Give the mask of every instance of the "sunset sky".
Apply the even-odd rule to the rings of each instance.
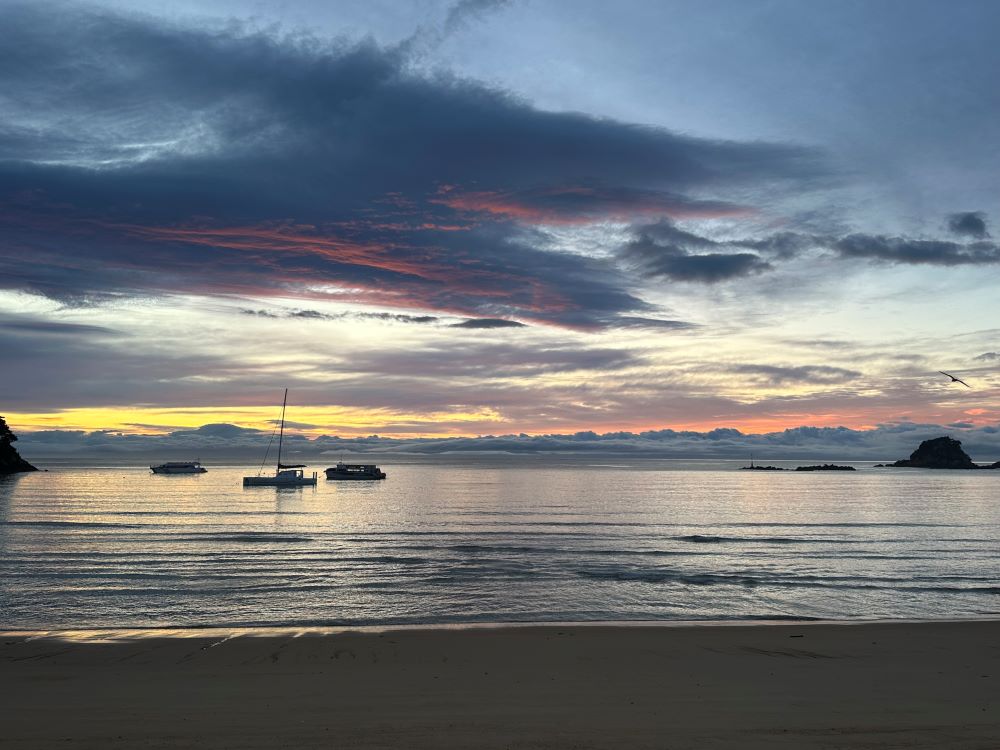
[[[293,428],[303,434],[421,436],[734,427],[756,433],[806,425],[867,428],[904,421],[980,426],[1000,423],[1000,86],[1000,5],[992,1],[706,2],[279,0],[67,2],[0,2],[0,383],[0,412],[17,432],[57,429],[163,433],[221,422],[263,429],[289,387]],[[938,369],[962,376],[973,388],[950,384]]]

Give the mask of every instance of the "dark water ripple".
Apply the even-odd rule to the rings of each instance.
[[[0,628],[392,623],[612,619],[792,619],[898,617],[960,617],[997,611],[1000,601],[1000,508],[997,477],[862,470],[850,476],[766,477],[731,471],[574,470],[563,467],[508,470],[502,466],[395,466],[384,483],[325,484],[311,491],[242,490],[240,468],[215,468],[199,477],[153,477],[144,469],[63,470],[0,481]]]

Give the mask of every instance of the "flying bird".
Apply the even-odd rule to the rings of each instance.
[[[951,378],[951,382],[956,382],[960,383],[968,388],[972,388],[966,382],[948,373],[941,371],[937,371],[941,374]]]

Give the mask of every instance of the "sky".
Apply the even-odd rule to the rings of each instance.
[[[66,2],[0,0],[5,32],[0,57],[0,411],[18,434],[187,435],[207,424],[268,430],[287,386],[293,432],[305,437],[382,435],[398,438],[718,430],[765,434],[803,427],[890,431],[915,424],[989,433],[1000,421],[1000,244],[1000,101],[997,3],[966,0],[619,2],[517,0],[280,2],[263,0]],[[952,383],[937,371],[955,372],[973,387]]]

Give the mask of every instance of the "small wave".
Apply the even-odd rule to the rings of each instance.
[[[551,554],[554,551],[550,548],[526,546],[508,545],[485,545],[468,543],[464,544],[450,545],[443,548],[449,551],[464,553],[470,552],[477,553],[481,552],[492,553],[498,552],[533,553]]]
[[[960,528],[968,525],[919,522],[747,522],[745,523],[722,523],[704,524],[711,527],[748,528],[794,528],[798,527],[807,528]]]
[[[7,526],[41,527],[46,528],[114,528],[137,529],[146,528],[147,525],[100,522],[53,521],[0,521],[0,525]]]
[[[774,537],[740,536],[723,536],[695,534],[673,537],[677,541],[702,544],[727,543],[755,543],[778,544],[856,544],[858,540],[818,538]]]
[[[906,592],[1000,595],[1000,586],[911,585],[919,582],[913,579],[875,578],[871,579],[838,577],[825,577],[808,575],[770,578],[758,575],[714,573],[688,573],[664,570],[577,570],[577,575],[587,578],[646,583],[673,583],[702,586],[723,585],[736,585],[745,587],[766,586],[785,588],[812,588],[858,590],[880,590]]]
[[[682,573],[671,571],[614,570],[606,571],[584,570],[578,570],[576,574],[588,578],[613,580],[626,582],[663,583],[668,582],[704,586],[719,584],[741,584],[747,586],[755,586],[761,583],[760,579],[747,576],[734,576],[725,574],[697,573]]]
[[[603,556],[616,557],[627,556],[650,557],[696,556],[713,555],[713,552],[700,552],[654,549],[591,549],[565,550],[561,549],[557,552],[582,556]]]
[[[702,535],[687,535],[685,536],[675,537],[676,540],[694,543],[720,543],[726,541],[731,541],[735,539],[730,537]]]
[[[266,532],[206,532],[208,533],[189,535],[175,538],[175,541],[194,542],[214,541],[223,542],[256,542],[265,543],[269,542],[288,543],[301,543],[315,541],[312,537],[299,535],[281,534]]]
[[[168,510],[146,511],[135,511],[115,510],[113,515],[120,516],[158,517],[166,519],[180,518],[221,517],[233,516],[238,517],[258,516],[270,518],[274,515],[272,511],[258,510],[249,510],[227,511],[216,510],[202,511],[184,511]],[[309,511],[296,511],[282,510],[281,516],[316,516],[321,514]],[[102,515],[98,513],[88,513],[78,512],[77,515]]]
[[[352,556],[346,557],[330,558],[330,562],[378,564],[399,565],[417,565],[426,564],[430,561],[425,558],[396,556]]]

